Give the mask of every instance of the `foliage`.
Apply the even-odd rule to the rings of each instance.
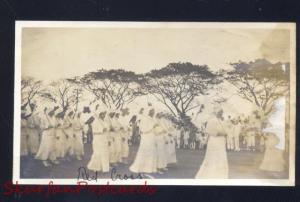
[[[144,87],[148,92],[152,94],[169,109],[171,113],[175,116],[179,116],[181,120],[189,119],[188,118],[186,113],[196,108],[201,107],[201,104],[193,102],[196,97],[200,95],[208,95],[209,91],[217,84],[221,82],[217,74],[210,71],[206,65],[201,66],[199,65],[194,65],[190,63],[171,63],[168,65],[160,69],[156,69],[145,75],[146,81]]]
[[[83,76],[80,80],[83,87],[90,92],[93,93],[97,100],[101,100],[103,104],[107,106],[108,108],[119,109],[123,108],[124,105],[129,103],[133,101],[136,97],[142,95],[140,84],[142,82],[143,78],[133,72],[120,69],[114,70],[109,70],[101,69],[95,72],[91,72]]]
[[[64,112],[75,105],[75,110],[76,110],[80,99],[82,95],[82,89],[76,85],[75,84],[71,79],[64,79],[54,82],[52,82],[45,91],[40,95],[44,98],[47,99],[52,102],[58,104],[62,110]]]
[[[22,77],[21,82],[21,105],[23,108],[27,106],[28,104],[30,107],[33,101],[36,96],[40,95],[42,82],[31,77]]]
[[[288,92],[289,66],[289,63],[285,64],[279,63],[273,64],[268,61],[264,59],[259,59],[252,62],[247,63],[240,61],[241,62],[230,64],[235,68],[227,73],[227,80],[236,87],[238,91],[238,95],[244,99],[254,104],[261,110],[266,114],[267,114],[272,110],[272,106],[275,100],[282,96]]]

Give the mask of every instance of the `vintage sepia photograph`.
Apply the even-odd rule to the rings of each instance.
[[[267,186],[295,186],[295,159],[296,59],[295,23],[221,23],[137,22],[83,22],[17,21],[15,41],[15,81],[13,183],[26,184],[48,184],[50,180],[55,184],[75,184],[82,180],[90,184],[106,184],[143,185],[146,181],[147,185],[244,185]]]

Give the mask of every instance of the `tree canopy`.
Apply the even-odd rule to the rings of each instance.
[[[196,96],[203,95],[207,95],[210,89],[214,88],[214,84],[218,84],[222,81],[218,79],[218,75],[209,70],[208,66],[204,65],[203,66],[197,65],[190,63],[171,63],[166,66],[160,69],[156,69],[151,71],[145,75],[146,81],[144,87],[148,92],[152,94],[169,109],[171,113],[175,116],[179,116],[180,119],[184,119],[188,117],[186,113],[195,108],[201,107],[201,104],[197,104],[193,103]]]
[[[51,83],[44,91],[41,95],[41,97],[59,105],[59,106],[62,110],[64,112],[75,105],[75,110],[76,112],[78,105],[80,97],[81,99],[82,93],[82,89],[71,80],[73,79],[62,79]]]
[[[29,77],[22,77],[21,82],[21,103],[22,107],[26,107],[27,105],[31,106],[32,102],[33,101],[35,97],[40,95],[42,90],[41,91],[42,81],[38,80],[33,79],[35,78]]]
[[[143,78],[131,71],[126,71],[122,69],[115,69],[109,70],[101,69],[95,72],[91,72],[83,76],[80,80],[84,88],[93,94],[97,98],[95,99],[101,100],[103,104],[109,108],[118,109],[122,108],[126,104],[132,102],[136,97],[142,94],[141,88],[140,87],[140,83]]]
[[[240,61],[237,63],[232,63],[233,70],[227,72],[227,80],[236,87],[240,96],[244,99],[256,105],[260,109],[267,114],[271,111],[272,107],[272,103],[279,97],[284,95],[288,91],[289,69],[289,63],[277,63],[273,64],[268,61],[264,59],[259,59],[248,63]]]

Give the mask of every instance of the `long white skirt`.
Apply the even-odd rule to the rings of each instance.
[[[74,149],[73,147],[74,151],[74,154],[77,156],[83,156],[84,154],[84,150],[82,138],[82,130],[74,130]]]
[[[28,149],[31,154],[36,154],[39,148],[39,130],[35,128],[27,128],[28,138]]]
[[[41,145],[40,143],[39,149],[35,157],[36,159],[43,160],[52,160],[52,161],[56,159],[55,141],[55,131],[54,129],[50,129],[42,132]]]
[[[114,145],[115,149],[114,156],[115,162],[122,162],[122,141],[121,137],[120,132],[115,132],[114,135],[114,140],[115,138]]]
[[[71,128],[64,129],[64,132],[66,136],[67,134],[68,138],[66,138],[65,144],[65,148],[66,154],[67,156],[67,154],[72,156],[73,155],[74,155],[75,140],[74,135],[75,137],[73,128],[69,127]]]
[[[117,162],[116,155],[115,139],[114,134],[113,136],[113,132],[108,132],[108,144],[109,158],[109,162],[111,163],[115,163]]]
[[[64,158],[68,149],[67,141],[68,141],[64,132],[63,129],[56,129],[55,147],[56,153],[56,157],[59,158]]]
[[[284,171],[285,167],[285,161],[283,155],[283,150],[281,150],[275,147],[279,142],[280,141],[278,137],[276,135],[272,135],[270,134],[265,137],[267,138],[265,144],[266,147],[265,152],[263,159],[259,168],[262,170],[271,171],[280,172]]]
[[[134,161],[132,165],[129,167],[130,171],[137,173],[153,173],[157,172],[157,153],[155,143],[155,138],[153,133],[149,133],[147,134],[142,134],[141,136],[140,145]]]
[[[161,135],[156,135],[155,137],[155,141],[157,148],[157,168],[159,169],[166,168],[167,164],[167,146],[165,142],[164,137]]]
[[[108,146],[107,135],[105,134],[97,135],[97,134],[93,136],[93,145],[92,143],[93,148],[93,152],[90,160],[87,166],[88,169],[93,171],[97,171],[108,172],[109,170],[109,155]]]
[[[229,172],[228,169],[228,163],[226,149],[226,141],[224,136],[210,136],[208,140],[207,148],[205,156],[201,166],[198,172],[195,177],[197,179],[213,178],[222,179],[228,179]]]

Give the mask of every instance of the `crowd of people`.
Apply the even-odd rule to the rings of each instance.
[[[226,131],[226,147],[228,151],[235,151],[237,152],[242,150],[253,151],[264,151],[264,133],[261,131],[264,125],[264,117],[257,111],[253,111],[253,113],[247,116],[243,115],[235,115],[237,116],[229,115],[226,118],[222,117],[224,120],[223,126]],[[200,129],[193,132],[182,127],[179,135],[177,141],[178,142],[177,147],[179,149],[205,149],[208,139],[209,135],[206,130],[206,128],[208,121],[206,120],[200,124],[195,121],[195,125]]]
[[[30,113],[24,108],[22,109],[21,118],[21,156],[32,156],[36,159],[41,160],[44,166],[48,167],[52,164],[58,164],[64,161],[70,161],[73,159],[82,160],[84,155],[83,138],[82,134],[83,126],[80,117],[82,113],[74,113],[74,111],[59,111],[59,107],[49,108],[45,107],[42,112],[38,112],[36,104],[30,104]]]
[[[198,129],[192,137],[191,130],[187,130],[182,126],[177,125],[162,112],[149,105],[145,108],[141,108],[137,114],[131,114],[128,107],[120,110],[112,110],[105,108],[98,104],[91,106],[84,107],[83,110],[61,109],[57,106],[44,107],[42,111],[37,110],[37,104],[30,104],[28,112],[28,106],[22,107],[21,120],[21,156],[32,156],[36,159],[42,161],[43,165],[47,167],[67,161],[82,160],[84,156],[84,143],[91,143],[92,154],[87,165],[88,170],[103,172],[109,172],[111,168],[120,164],[129,164],[129,170],[136,173],[155,173],[162,174],[167,171],[170,164],[177,163],[176,150],[181,149],[198,149],[206,148],[205,158],[195,178],[228,178],[228,172],[227,151],[239,151],[243,149],[253,151],[257,149],[264,150],[266,144],[272,144],[272,148],[279,142],[274,138],[266,143],[266,132],[263,131],[266,118],[256,110],[247,117],[243,115],[235,116],[225,116],[221,108],[215,109],[211,118],[207,119]],[[131,144],[139,144],[134,160],[130,163],[128,158]],[[282,165],[279,170],[283,170]]]
[[[236,151],[240,151],[240,137],[242,137],[246,143],[246,150],[255,150],[257,136],[259,139],[259,147],[261,150],[265,150],[264,156],[259,167],[260,170],[278,172],[282,172],[285,168],[285,161],[283,155],[283,151],[275,147],[284,139],[285,133],[284,126],[285,108],[283,107],[277,108],[275,112],[281,119],[280,123],[270,120],[270,117],[264,117],[264,114],[255,110],[252,114],[247,117],[239,117],[235,118],[229,117],[225,120],[223,109],[219,106],[215,106],[214,111],[208,119],[205,127],[205,131],[209,136],[204,160],[201,165],[197,173],[195,178],[202,179],[208,178],[225,179],[229,179],[229,169],[227,151],[233,150]]]
[[[142,107],[138,115],[134,115],[135,120],[133,120],[128,107],[121,110],[110,110],[105,108],[101,108],[99,104],[94,106],[84,107],[82,111],[64,110],[57,107],[45,107],[41,113],[37,109],[36,104],[30,104],[30,111],[24,107],[21,114],[21,156],[33,156],[36,160],[41,160],[44,166],[48,167],[55,164],[59,164],[65,161],[80,160],[84,157],[84,143],[91,143],[92,150],[92,154],[86,168],[94,171],[109,172],[110,168],[119,164],[128,164],[129,146],[134,143],[134,139],[138,135],[139,148],[135,160],[130,168],[133,172],[148,173],[156,172],[161,173],[167,169],[168,164],[177,162],[175,149],[176,145],[176,136],[175,125],[170,121],[163,117],[163,113],[155,113],[150,110],[148,116]],[[153,164],[150,170],[146,163],[141,163],[139,158]],[[144,128],[152,125],[154,127],[145,132]]]
[[[129,168],[132,172],[141,173],[157,173],[161,174],[168,169],[168,165],[172,164],[177,162],[176,155],[176,142],[178,131],[176,131],[176,126],[169,120],[164,117],[162,113],[156,113],[154,108],[150,108],[148,111],[143,108],[141,108],[136,120],[136,123],[139,127],[140,139],[140,143],[135,159],[133,163]]]

